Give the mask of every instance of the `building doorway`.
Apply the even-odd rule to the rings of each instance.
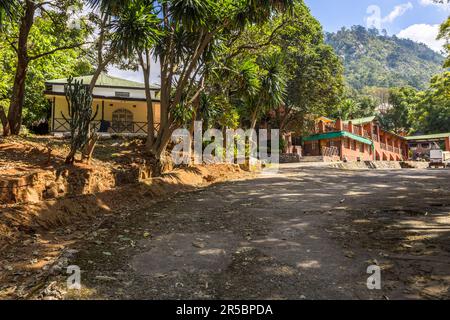
[[[125,132],[133,133],[133,127],[134,129],[133,122],[133,113],[130,111],[126,109],[117,109],[119,110],[115,110],[112,114],[112,127],[113,131],[118,133]]]

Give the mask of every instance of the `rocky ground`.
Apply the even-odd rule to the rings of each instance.
[[[285,165],[279,174],[260,176],[254,179],[226,182],[180,194],[159,202],[151,201],[120,210],[120,214],[108,216],[92,226],[89,232],[80,233],[65,245],[64,253],[50,267],[51,272],[37,283],[34,291],[25,298],[136,299],[443,299],[450,297],[450,170],[407,169],[399,170],[343,170],[324,167],[302,167],[295,165]],[[81,290],[66,290],[66,268],[70,264],[81,268]],[[366,268],[372,264],[381,267],[382,290],[368,290],[366,284],[368,276]],[[35,265],[35,270],[27,269],[27,277],[31,278],[43,266]],[[8,289],[17,293],[21,287]]]

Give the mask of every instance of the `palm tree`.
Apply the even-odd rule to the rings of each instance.
[[[286,81],[283,76],[282,63],[281,55],[276,54],[271,55],[261,58],[260,67],[263,71],[260,81],[261,85],[256,96],[251,99],[251,103],[249,106],[251,110],[250,128],[253,129],[256,127],[256,123],[260,115],[280,106],[283,102],[285,94]]]
[[[152,51],[162,34],[158,27],[160,20],[155,13],[155,9],[151,0],[137,0],[128,2],[125,6],[118,10],[117,17],[111,24],[113,32],[111,49],[123,58],[129,59],[137,56],[138,61],[143,73],[146,97],[147,109],[147,132],[148,130],[147,144],[150,145],[154,142],[154,136],[155,122],[153,109],[153,101],[150,88],[150,82]]]
[[[98,65],[90,84],[91,93],[92,92],[99,76],[112,61],[125,58],[126,59],[135,58],[137,53],[147,48],[156,41],[159,34],[157,27],[159,20],[154,13],[153,5],[151,0],[84,0],[93,8],[99,10],[100,17],[98,24],[99,33],[96,41],[96,45]]]
[[[94,8],[98,8],[102,14],[109,15],[113,15],[117,14],[120,10],[120,9],[125,7],[130,1],[131,0],[86,0],[86,2]]]
[[[143,51],[143,50],[152,48],[156,43],[162,34],[157,28],[160,20],[154,13],[154,8],[151,1],[141,0],[128,1],[128,3],[124,0],[120,0],[124,5],[117,10],[115,19],[111,22],[110,26],[112,33],[112,40],[111,49],[121,57],[128,59]]]
[[[197,86],[198,80],[203,78],[205,70],[203,60],[204,55],[216,41],[232,32],[241,30],[249,25],[266,21],[276,11],[284,11],[292,6],[295,0],[185,0],[147,0],[153,7],[153,12],[159,19],[157,28],[162,34],[153,52],[160,63],[161,84],[160,97],[161,112],[160,127],[154,139],[150,139],[154,132],[149,130],[149,140],[153,142],[147,144],[147,151],[155,160],[156,165],[155,172],[159,173],[164,163],[164,155],[172,133],[179,125],[174,113],[180,105],[186,105],[202,92],[203,86]],[[121,0],[87,0],[92,6],[100,8],[102,13],[116,15],[120,7],[131,1]],[[131,48],[123,44],[119,47],[126,48],[129,53]],[[133,47],[140,41],[133,40],[131,46]],[[150,128],[154,127],[149,123]]]
[[[267,21],[274,12],[286,11],[292,7],[295,0],[191,0],[187,1],[175,0],[158,0],[156,7],[160,9],[161,24],[160,29],[164,34],[156,49],[156,54],[159,59],[161,67],[161,89],[160,93],[161,103],[161,123],[160,128],[153,144],[148,146],[148,151],[156,160],[156,164],[160,166],[164,163],[164,155],[172,133],[177,128],[177,124],[172,114],[179,105],[191,100],[199,94],[205,88],[194,86],[195,90],[189,90],[196,81],[203,78],[205,70],[202,58],[212,45],[221,38],[229,36],[233,32],[239,32],[251,24],[255,24]],[[188,36],[179,37],[180,33]],[[160,172],[159,167],[154,172]]]

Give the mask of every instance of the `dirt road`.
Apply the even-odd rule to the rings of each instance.
[[[67,292],[66,298],[149,299],[349,299],[450,298],[450,170],[376,170],[346,171],[322,167],[305,168],[291,165],[283,168],[279,174],[256,179],[219,184],[200,191],[178,195],[167,201],[150,205],[144,211],[128,213],[124,219],[111,218],[76,245],[70,264],[80,265],[83,290]],[[369,276],[366,272],[369,265],[381,266],[382,290],[367,290],[366,281]]]

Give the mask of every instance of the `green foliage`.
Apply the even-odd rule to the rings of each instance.
[[[119,10],[117,17],[113,19],[109,27],[112,34],[111,38],[112,42],[110,50],[125,58],[130,58],[135,54],[153,46],[163,34],[156,28],[160,20],[154,12],[153,4],[146,0],[131,0]]]
[[[58,51],[52,53],[30,61],[25,82],[25,91],[23,111],[23,121],[26,126],[30,126],[36,121],[46,119],[50,112],[50,105],[44,95],[46,80],[74,76],[84,75],[92,72],[92,65],[82,48],[75,48]],[[82,28],[78,29],[71,29],[67,28],[69,15],[65,12],[48,10],[46,14],[38,15],[35,19],[28,38],[28,57],[35,57],[51,51],[59,47],[85,41],[86,30]],[[6,110],[9,105],[17,63],[17,53],[11,44],[18,46],[10,39],[17,39],[19,28],[18,22],[14,20],[8,22],[5,26],[5,31],[0,34],[0,101]],[[75,1],[61,1],[57,4],[63,4],[62,9]]]
[[[241,118],[241,126],[251,125],[256,112],[256,118],[271,123],[272,127],[292,130],[293,127],[304,127],[304,120],[312,114],[324,114],[328,107],[338,102],[343,91],[343,66],[329,45],[324,44],[323,31],[320,24],[312,15],[302,1],[295,1],[290,14],[275,14],[268,21],[261,25],[251,25],[238,35],[223,39],[226,45],[219,48],[211,67],[212,71],[208,80],[207,89],[213,94],[222,94],[239,113]],[[270,114],[283,108],[286,116],[272,118]]]
[[[285,89],[286,83],[284,75],[285,71],[282,66],[283,62],[283,57],[279,54],[273,54],[266,56],[262,56],[260,60],[260,66],[263,71],[261,78],[261,87],[258,96],[258,104],[264,108],[258,111],[266,112],[269,110],[279,106],[283,103],[285,96]]]
[[[338,104],[336,109],[333,113],[329,113],[329,117],[334,118],[346,119],[350,119],[355,118],[354,115],[356,115],[358,112],[359,107],[357,102],[354,100],[350,98],[345,98],[347,99],[344,99]]]
[[[309,121],[311,115],[319,116],[330,114],[330,109],[338,104],[343,93],[343,79],[342,75],[343,71],[342,66],[330,47],[320,44],[311,48],[305,53],[296,54],[293,58],[295,62],[292,69],[293,73],[288,83],[288,96],[286,105],[293,108],[295,112],[299,114],[304,121]],[[298,123],[303,127],[306,123]]]
[[[259,76],[260,69],[258,65],[255,61],[254,57],[246,57],[241,61],[236,61],[233,67],[235,67],[235,79],[237,86],[237,92],[239,95],[251,97],[256,96],[261,88],[261,82]]]
[[[343,28],[336,33],[327,33],[326,40],[343,60],[345,67],[345,77],[351,87],[361,91],[366,86],[391,87],[411,86],[417,89],[425,89],[431,77],[442,71],[443,57],[426,46],[406,39],[379,35],[376,29],[368,30],[361,26],[355,26],[350,29]]]
[[[156,28],[160,33],[155,46],[145,48],[145,55],[150,52],[160,63],[161,85],[160,95],[161,115],[160,126],[155,138],[153,131],[149,131],[146,148],[149,153],[156,158],[156,163],[162,164],[162,159],[172,131],[183,125],[185,112],[179,112],[180,107],[192,108],[192,115],[197,111],[199,94],[203,91],[210,75],[214,72],[211,65],[217,53],[215,49],[225,48],[227,40],[238,37],[248,27],[263,23],[279,12],[285,12],[293,4],[294,0],[186,0],[159,0],[146,2],[154,9],[150,12],[156,20]],[[106,12],[113,10],[106,0],[91,0]],[[211,92],[215,91],[223,94],[225,90],[214,88]],[[139,62],[144,67],[142,55]],[[155,170],[156,174],[162,166]],[[144,75],[149,73],[144,70]]]
[[[311,14],[305,4],[296,4],[292,18],[288,19],[286,29],[282,30],[278,43],[285,56],[285,63],[288,74],[287,89],[287,96],[285,102],[285,109],[288,119],[277,125],[281,127],[284,122],[288,128],[298,131],[307,131],[311,121],[314,117],[328,114],[331,107],[337,105],[340,100],[344,90],[343,69],[342,64],[330,46],[325,44],[321,25]]]
[[[278,54],[274,53],[267,55],[261,55],[257,60],[252,60],[247,57],[242,62],[237,62],[238,79],[239,85],[236,91],[233,95],[233,99],[236,106],[240,109],[241,117],[249,121],[251,129],[255,126],[257,120],[272,109],[282,104],[285,96],[285,78],[282,57]]]
[[[218,9],[217,5],[221,1],[205,0],[189,0],[185,1],[181,0],[171,1],[170,9],[172,14],[173,19],[179,22],[187,31],[192,32],[199,27],[208,27],[208,23],[212,22],[211,20],[217,17]]]
[[[403,132],[408,133],[412,130],[413,113],[416,109],[420,100],[419,92],[415,89],[410,87],[404,87],[402,88],[394,88],[389,91],[389,100],[390,108],[384,113],[380,114],[380,120],[385,128],[394,132],[399,133]]]
[[[447,52],[447,58],[444,64],[445,67],[448,68],[450,67],[450,16],[440,27],[440,32],[438,38],[438,39],[442,39],[446,40],[445,49]]]
[[[199,104],[199,108],[197,116],[197,120],[203,120],[204,129],[221,127],[234,128],[238,128],[240,116],[236,109],[229,102],[223,95],[217,95],[202,93],[200,99]]]
[[[450,72],[446,72],[432,78],[430,88],[421,94],[421,98],[414,112],[413,117],[414,123],[413,121],[414,129],[417,131],[430,134],[435,133],[450,132]]]
[[[77,76],[88,74],[92,71],[91,65],[86,59],[80,58],[80,51],[75,49],[56,53],[51,56],[42,58],[30,63],[26,80],[25,102],[23,112],[25,126],[30,126],[36,121],[47,118],[50,110],[50,105],[44,95],[45,87],[45,81],[51,79],[65,78],[69,75]],[[0,50],[0,99],[5,105],[5,109],[9,103],[15,69],[15,59],[13,49],[7,46],[2,46]]]
[[[18,9],[18,4],[17,0],[0,0],[0,29],[4,28],[4,23],[6,19],[10,19],[11,20],[15,17],[17,9]]]
[[[185,104],[180,104],[173,108],[173,110],[172,115],[174,119],[174,123],[175,121],[179,126],[186,127],[189,121],[191,121],[193,116],[193,112],[192,108],[191,108]]]
[[[111,14],[112,15],[117,14],[119,10],[125,6],[129,1],[130,0],[86,0],[90,5],[92,9],[98,9],[103,13],[110,15]]]
[[[376,113],[376,108],[380,102],[370,94],[364,93],[360,93],[350,88],[346,88],[341,100],[336,104],[330,106],[325,114],[329,117],[335,119],[339,118],[344,120],[372,116]]]
[[[389,99],[390,109],[380,115],[379,119],[385,127],[398,133],[403,132],[411,134],[417,133],[420,134],[429,134],[446,132],[450,132],[450,72],[446,72],[432,78],[429,88],[422,92],[410,87],[392,88],[389,92]]]

